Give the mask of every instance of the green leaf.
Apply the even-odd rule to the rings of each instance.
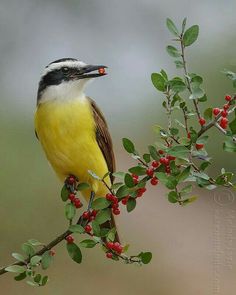
[[[43,286],[45,286],[48,281],[48,276],[44,276],[42,279],[41,284]]]
[[[107,209],[104,209],[98,212],[95,219],[98,223],[98,224],[102,224],[106,222],[106,221],[111,219],[111,211],[108,207]]]
[[[165,185],[168,189],[174,189],[178,183],[176,177],[175,177],[171,175],[168,177],[168,179]]]
[[[197,197],[195,196],[192,197],[187,199],[183,201],[183,205],[186,205],[193,202],[197,200]]]
[[[15,259],[19,261],[24,262],[25,260],[24,256],[18,253],[12,253],[12,255]]]
[[[135,148],[134,145],[131,140],[127,139],[128,138],[124,138],[122,139],[124,148],[128,153],[133,153],[135,152]]]
[[[179,33],[177,28],[174,23],[171,19],[167,18],[166,21],[166,23],[167,27],[172,34],[176,36],[179,36]]]
[[[113,228],[108,232],[107,237],[108,240],[113,242],[115,240],[116,232],[116,228],[115,227]]]
[[[167,177],[166,173],[162,172],[156,172],[155,175],[160,181],[163,185],[167,185],[166,184],[168,181],[168,175]]]
[[[166,81],[168,81],[168,77],[166,72],[162,69],[160,72],[163,77]]]
[[[48,268],[51,264],[53,260],[53,256],[50,253],[50,251],[47,251],[42,254],[41,265],[43,270],[44,268],[44,270]]]
[[[184,33],[186,25],[187,19],[186,17],[185,17],[182,23],[182,35]]]
[[[146,169],[143,167],[139,165],[140,166],[136,166],[129,169],[129,172],[135,174],[139,176],[147,174],[146,173]]]
[[[168,194],[168,201],[171,203],[176,203],[178,200],[178,195],[176,191],[170,191]]]
[[[84,229],[80,224],[76,224],[74,225],[70,225],[69,227],[69,231],[73,232],[74,233],[81,233],[79,234],[84,233]]]
[[[88,239],[86,239],[80,242],[80,246],[84,247],[85,248],[92,248],[96,246],[97,242],[93,241],[95,240]]]
[[[38,283],[41,281],[41,276],[42,275],[39,274],[35,275],[34,280],[37,284]]]
[[[197,39],[199,34],[199,27],[198,25],[194,25],[192,26],[188,29],[186,31],[183,36],[183,42],[185,47],[192,45]]]
[[[177,128],[170,128],[170,131],[171,135],[175,136],[176,135],[180,132],[179,131]]]
[[[115,172],[111,174],[116,178],[122,179],[123,181],[125,174],[125,172]]]
[[[176,66],[177,69],[182,68],[184,67],[184,63],[180,60],[175,60],[174,62]]]
[[[72,220],[76,213],[76,209],[73,203],[68,203],[67,205],[66,203],[65,210],[65,215],[68,220]]]
[[[78,191],[80,191],[85,190],[90,188],[90,185],[87,183],[79,183],[79,185],[77,187]]]
[[[230,129],[232,133],[232,134],[236,134],[236,116],[235,119],[230,122],[229,125]]]
[[[80,264],[82,261],[82,254],[80,248],[74,243],[67,243],[67,245],[66,245],[69,256],[76,262]]]
[[[64,183],[64,187],[63,185],[61,192],[61,197],[62,201],[66,202],[68,199],[68,197],[70,193],[67,189],[66,185]]]
[[[38,255],[33,256],[30,260],[30,264],[33,266],[35,266],[41,261],[42,257]]]
[[[92,225],[93,233],[94,235],[99,237],[101,234],[101,230],[99,225],[97,221],[95,220],[92,221]]]
[[[166,85],[165,80],[161,74],[157,73],[152,73],[151,75],[151,79],[153,84],[156,89],[162,92],[165,92],[166,90]]]
[[[178,182],[182,182],[186,179],[187,179],[190,174],[191,168],[191,166],[189,166],[185,168],[177,178]]]
[[[33,246],[41,246],[44,244],[35,239],[29,239],[28,242],[29,243]]]
[[[129,198],[127,204],[126,208],[127,206],[127,211],[130,212],[134,210],[136,206],[136,199],[133,198]]]
[[[182,194],[187,194],[191,192],[192,190],[192,185],[190,184],[188,185],[183,188],[182,189],[180,192]]]
[[[24,266],[14,265],[12,265],[7,267],[4,269],[8,272],[19,273],[24,273],[26,269],[25,268]]]
[[[203,97],[205,93],[203,89],[196,85],[194,85],[196,86],[192,85],[192,93],[189,97],[190,101],[192,99],[198,99]]]
[[[186,86],[184,82],[180,79],[177,79],[176,78],[172,79],[170,82],[169,80],[170,87],[174,92],[178,93],[184,91],[186,88]]]
[[[23,272],[13,278],[17,281],[20,281],[26,278],[27,276],[26,272],[27,271]]]
[[[210,136],[201,136],[201,137],[197,139],[196,143],[201,144],[206,144],[209,137]]]
[[[236,143],[230,138],[228,138],[223,144],[223,150],[227,152],[236,152]]]
[[[147,153],[143,155],[143,158],[146,163],[149,163],[151,161],[151,157],[149,153],[148,155]]]
[[[126,186],[130,188],[134,187],[135,186],[132,176],[130,174],[126,173],[124,180]]]
[[[23,251],[27,256],[31,256],[35,254],[35,250],[33,246],[32,245],[28,243],[23,243],[21,247]]]
[[[208,108],[205,110],[203,115],[206,120],[208,121],[212,120],[212,108],[210,108],[212,107]]]
[[[125,185],[122,186],[117,190],[116,195],[118,198],[121,198],[128,195],[129,193],[129,188]]]
[[[183,145],[179,145],[177,146],[172,147],[168,150],[168,154],[179,158],[181,159],[188,160],[189,150]]]
[[[34,287],[38,287],[40,285],[38,283],[30,281],[26,281],[27,284]]]
[[[173,46],[169,45],[166,47],[166,49],[168,54],[173,57],[180,57],[181,55],[181,54],[178,50],[178,49]]]
[[[207,161],[203,161],[205,162],[202,162],[200,166],[200,170],[205,170],[211,163]]]
[[[154,160],[159,160],[160,157],[159,156],[157,152],[157,151],[156,147],[155,147],[151,145],[149,145],[148,148],[149,152],[151,156]]]
[[[147,264],[151,261],[152,257],[152,253],[150,252],[142,252],[137,256],[140,257],[143,264]]]
[[[101,197],[103,198],[98,198],[94,200],[92,204],[92,208],[96,210],[100,210],[106,208],[110,206],[111,202],[106,199],[107,198]]]

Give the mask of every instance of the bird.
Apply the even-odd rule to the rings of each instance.
[[[41,76],[39,83],[37,97],[37,103],[35,115],[35,133],[42,146],[48,160],[60,180],[64,181],[70,174],[78,178],[80,182],[84,182],[89,184],[91,188],[81,191],[84,197],[88,202],[92,195],[96,197],[104,197],[109,192],[107,187],[100,181],[92,176],[88,171],[91,171],[101,178],[106,174],[105,181],[109,188],[113,182],[113,178],[112,174],[115,170],[115,158],[111,136],[104,116],[94,100],[86,96],[85,89],[89,82],[95,79],[106,75],[106,66],[102,65],[95,65],[87,64],[75,58],[61,58],[50,63],[46,66]],[[116,227],[113,214],[108,225],[111,228]],[[119,240],[118,233],[115,238]]]

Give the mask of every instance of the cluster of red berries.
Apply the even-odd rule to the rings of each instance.
[[[122,245],[118,242],[107,242],[106,244],[106,248],[110,251],[112,251],[119,255],[122,253],[123,249]],[[111,252],[107,252],[106,254],[107,258],[111,258],[113,257],[113,253]]]
[[[76,208],[81,208],[83,205],[79,198],[78,199],[74,193],[70,193],[68,197],[69,200],[73,203]]]
[[[106,198],[109,202],[110,200],[112,204],[112,210],[114,215],[118,215],[120,214],[119,203],[118,198],[114,195],[112,193],[108,193],[107,195],[106,193]]]
[[[81,208],[83,205],[79,198],[77,197],[76,196],[76,186],[78,179],[72,175],[70,176],[66,179],[66,184],[68,184],[68,185],[73,187],[73,189],[70,188],[70,190],[74,191],[74,193],[71,192],[68,197],[68,198],[71,202],[72,203],[73,203],[76,208]]]
[[[146,188],[145,187],[141,187],[143,188],[139,188],[137,191],[137,193],[136,197],[140,197],[146,192]],[[139,176],[135,174],[132,174],[132,178],[135,185],[139,184]],[[126,205],[130,196],[129,195],[124,198],[126,199],[122,199],[122,203],[125,205]]]
[[[228,110],[230,107],[230,103],[232,99],[233,98],[229,95],[227,95],[226,94],[225,99],[227,102],[227,103],[223,105],[223,109],[218,108],[214,108],[213,110],[213,114],[214,116],[218,116],[220,113],[220,122],[219,120],[221,128],[226,129],[228,125],[228,120],[227,118],[228,114]]]

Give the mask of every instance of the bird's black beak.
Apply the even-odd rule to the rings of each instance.
[[[93,78],[103,76],[107,74],[105,70],[107,67],[108,66],[100,65],[87,65],[81,68],[80,68],[76,75],[78,79]]]

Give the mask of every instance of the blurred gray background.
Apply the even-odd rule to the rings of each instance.
[[[20,244],[30,238],[36,238],[46,243],[66,227],[63,215],[63,205],[59,198],[60,184],[47,162],[39,144],[34,135],[33,120],[38,80],[43,69],[50,61],[64,57],[76,57],[88,63],[98,63],[107,65],[109,75],[88,86],[87,94],[94,98],[102,109],[109,123],[115,147],[118,170],[126,169],[134,163],[123,150],[121,144],[121,137],[132,138],[141,152],[156,139],[151,127],[156,123],[165,125],[165,115],[161,107],[162,97],[153,87],[150,81],[150,74],[163,68],[173,76],[177,73],[172,59],[168,57],[165,48],[170,42],[171,36],[164,25],[167,16],[179,24],[184,17],[188,17],[188,25],[200,24],[200,35],[196,44],[186,52],[190,70],[203,75],[209,100],[203,107],[221,105],[225,94],[234,90],[221,72],[225,68],[236,71],[236,47],[235,20],[236,2],[232,0],[220,1],[207,0],[201,1],[115,0],[69,0],[65,1],[47,0],[0,0],[0,87],[1,91],[0,124],[0,177],[1,181],[0,216],[1,220],[0,265],[4,265],[12,261],[9,253],[20,251]],[[167,203],[165,190],[161,185],[154,189],[150,187],[145,197],[139,200],[137,209],[129,215],[123,211],[117,221],[123,241],[131,244],[130,254],[144,250],[153,251],[152,263],[143,267],[128,266],[105,259],[101,249],[85,250],[83,265],[77,265],[68,258],[63,243],[56,248],[55,264],[47,271],[51,280],[45,288],[35,289],[23,283],[16,283],[10,274],[0,277],[2,294],[53,294],[62,295],[71,293],[123,294],[199,295],[222,294],[233,295],[236,291],[235,225],[236,211],[235,193],[222,189],[212,193],[196,189],[194,194],[200,196],[197,202],[183,208]],[[222,153],[222,135],[214,131],[208,150],[216,161],[212,174],[217,174],[222,166],[235,172],[235,155]]]

